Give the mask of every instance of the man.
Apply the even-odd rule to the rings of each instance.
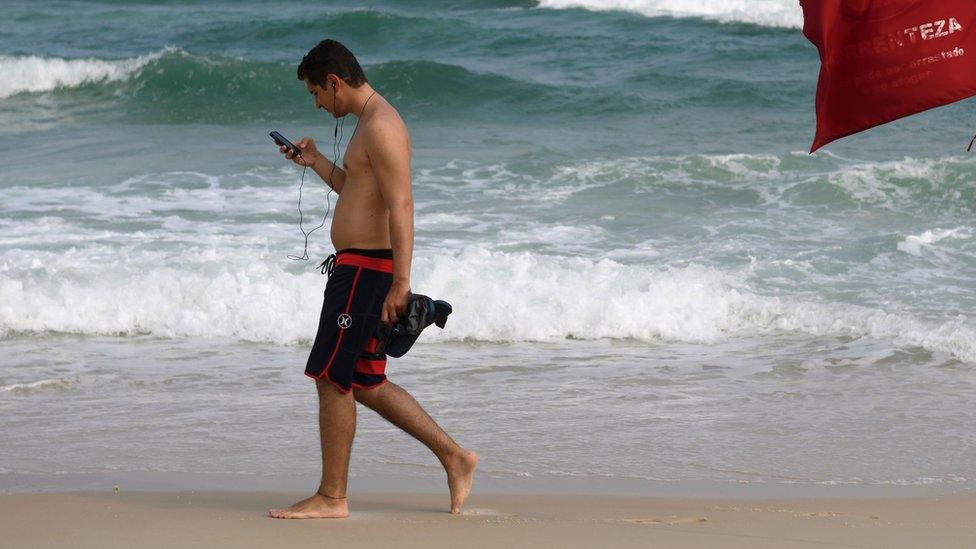
[[[413,206],[411,186],[411,142],[405,125],[395,108],[372,89],[354,55],[335,40],[323,40],[305,55],[298,68],[298,75],[314,98],[314,105],[338,118],[350,113],[358,117],[358,126],[349,142],[341,169],[320,153],[311,137],[297,143],[302,155],[295,156],[286,146],[280,149],[288,159],[314,170],[339,195],[332,220],[331,239],[336,249],[316,339],[306,367],[306,375],[315,379],[319,398],[319,418],[323,471],[317,493],[286,508],[268,510],[274,518],[343,518],[349,516],[346,495],[348,467],[356,423],[356,402],[364,404],[432,449],[446,471],[451,497],[451,513],[458,514],[469,493],[478,456],[454,442],[405,390],[385,379],[385,354],[376,353],[378,341],[373,337],[378,322],[393,324],[405,310],[409,294],[413,236]]]

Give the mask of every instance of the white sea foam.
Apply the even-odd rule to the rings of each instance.
[[[974,205],[970,192],[976,161],[969,157],[916,158],[906,157],[897,160],[875,161],[846,159],[824,153],[816,156],[800,155],[779,156],[766,154],[692,155],[626,157],[561,166],[552,177],[539,183],[550,189],[549,194],[565,198],[580,192],[601,187],[614,187],[614,192],[630,191],[658,193],[662,188],[677,189],[684,186],[715,189],[723,192],[729,189],[746,190],[757,193],[763,205],[772,206],[795,200],[813,199],[830,201],[842,208],[863,206],[917,214],[922,209],[971,215]],[[805,189],[798,198],[793,191]],[[536,193],[536,187],[526,187]]]
[[[908,235],[905,240],[897,244],[897,249],[904,252],[917,256],[921,255],[923,247],[927,247],[947,239],[958,239],[963,240],[971,238],[973,234],[969,228],[963,227],[948,229],[939,229],[927,230],[919,235]]]
[[[415,290],[452,301],[457,311],[448,331],[433,330],[424,338],[496,341],[542,341],[566,338],[621,338],[706,343],[762,331],[780,330],[870,337],[946,352],[967,360],[976,360],[973,322],[954,318],[958,307],[948,306],[945,317],[914,318],[895,302],[874,300],[871,308],[832,302],[809,266],[819,255],[780,256],[777,247],[762,253],[764,241],[747,243],[733,230],[712,231],[706,240],[695,243],[663,226],[655,232],[636,222],[625,203],[619,213],[577,222],[568,217],[546,219],[486,202],[476,188],[485,177],[509,181],[519,176],[502,165],[469,181],[459,172],[478,168],[459,164],[420,174],[418,200],[418,235],[413,274]],[[282,258],[286,252],[301,252],[294,225],[268,214],[293,211],[295,194],[280,191],[296,174],[290,168],[217,176],[190,171],[138,176],[107,187],[76,186],[59,188],[7,187],[0,196],[14,214],[0,228],[0,331],[100,334],[152,334],[169,337],[220,337],[291,344],[313,337],[325,279]],[[701,192],[719,192],[715,202],[729,204],[730,188],[750,208],[763,202],[780,204],[792,226],[807,210],[794,208],[786,191],[797,185],[833,186],[844,190],[869,204],[888,201],[905,210],[914,199],[900,196],[905,187],[943,204],[964,186],[970,160],[951,159],[864,163],[800,156],[795,158],[764,155],[691,156],[626,158],[561,166],[528,184],[562,186],[568,198],[577,188],[614,198],[648,190],[662,201],[669,193],[700,200]],[[961,225],[955,229],[934,229],[898,244],[905,253],[945,249],[948,240],[969,238],[973,231]],[[764,265],[789,267],[789,273],[757,273],[735,261],[701,266],[713,246],[723,253],[765,254]],[[773,240],[786,232],[774,223],[763,227]],[[880,273],[875,282],[884,285],[893,273]],[[16,222],[21,212],[30,212],[30,223]],[[761,202],[749,196],[754,191],[770,195]],[[836,280],[823,280],[831,289]]]
[[[64,378],[56,379],[44,379],[32,382],[24,383],[16,383],[4,385],[0,385],[0,393],[28,393],[36,390],[51,389],[63,389],[67,388],[69,384],[69,380]]]
[[[647,16],[701,17],[724,22],[744,22],[773,27],[802,28],[802,13],[799,3],[795,0],[539,0],[539,7],[556,9],[579,8],[595,11],[622,10],[641,14]]]
[[[828,176],[829,183],[842,189],[859,203],[881,205],[891,208],[896,203],[911,203],[912,189],[907,183],[913,180],[929,182],[935,187],[946,181],[948,168],[954,164],[966,162],[966,159],[949,158],[935,159],[918,159],[905,157],[904,159],[879,162],[863,162],[846,164]]]
[[[813,302],[764,296],[750,289],[742,274],[695,265],[673,268],[621,264],[613,260],[492,251],[481,247],[469,247],[459,252],[419,250],[414,261],[413,290],[450,301],[456,310],[446,331],[431,329],[424,337],[432,340],[531,341],[618,338],[706,343],[763,332],[794,331],[818,335],[843,335],[891,340],[897,345],[914,346],[944,352],[967,361],[976,361],[976,330],[967,319],[951,319],[938,323],[851,304]],[[126,334],[147,333],[170,337],[222,337],[289,344],[309,340],[315,333],[325,278],[320,275],[287,273],[277,255],[237,261],[217,254],[198,254],[193,264],[168,266],[164,260],[145,270],[129,264],[89,265],[82,276],[40,279],[28,274],[0,279],[0,331],[48,331],[93,334]]]
[[[0,55],[0,99],[24,92],[41,92],[50,91],[60,88],[68,88],[101,81],[120,81],[129,78],[148,63],[166,53],[176,51],[175,47],[166,49],[139,57],[117,60],[45,58],[36,56],[10,56]]]

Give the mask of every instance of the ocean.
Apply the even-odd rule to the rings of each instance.
[[[810,156],[819,56],[801,34],[802,16],[796,0],[384,1],[274,4],[249,1],[5,1],[0,20],[0,492],[145,485],[254,487],[260,482],[312,489],[320,472],[315,386],[303,373],[326,283],[316,267],[332,250],[326,229],[313,233],[305,263],[298,216],[299,169],[282,159],[267,134],[275,128],[289,138],[314,137],[324,152],[333,141],[334,118],[314,106],[295,70],[305,52],[325,37],[339,39],[358,56],[372,85],[401,112],[413,139],[416,219],[412,290],[451,302],[455,311],[443,331],[431,327],[407,356],[389,361],[388,377],[411,392],[459,443],[482,454],[475,488],[643,492],[763,490],[789,494],[901,490],[945,493],[976,488],[976,185],[976,158],[965,151],[976,125],[968,100],[843,139]],[[362,407],[350,473],[353,488],[388,478],[442,489],[443,474],[429,450]],[[327,194],[311,173],[303,195],[306,229],[322,221]],[[349,117],[342,148],[356,125]]]

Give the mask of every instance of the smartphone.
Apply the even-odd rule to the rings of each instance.
[[[287,147],[297,156],[301,156],[301,151],[299,148],[284,137],[277,131],[271,131],[269,134],[276,144]]]

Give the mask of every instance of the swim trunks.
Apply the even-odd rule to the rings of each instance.
[[[327,379],[343,393],[348,393],[353,388],[374,388],[385,383],[386,354],[378,350],[381,341],[377,338],[382,306],[392,284],[392,249],[369,250],[349,248],[339,251],[324,262],[323,273],[327,269],[329,275],[317,334],[305,370],[306,375],[316,380]]]

